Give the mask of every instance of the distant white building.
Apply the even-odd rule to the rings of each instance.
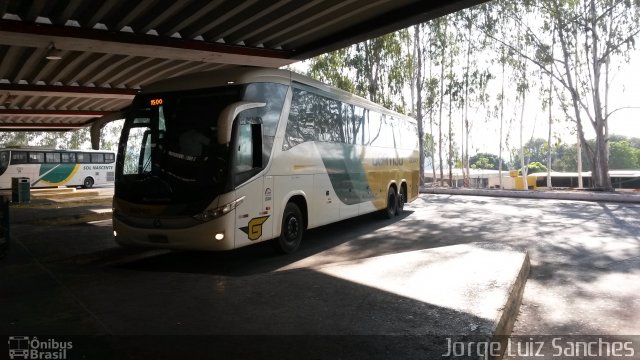
[[[475,169],[470,169],[469,180],[470,178],[470,187],[479,188],[498,188],[500,183],[499,170]],[[464,187],[464,176],[461,168],[454,168],[452,171],[452,177],[453,181],[451,185],[453,187]],[[503,188],[515,188],[515,183],[514,178],[510,177],[509,170],[502,170],[502,176],[503,180],[502,182]],[[432,169],[428,169],[425,173],[425,183],[429,184],[434,182]],[[443,169],[445,170],[443,175],[445,183],[448,187],[449,175],[448,169]],[[440,182],[440,177],[439,170],[436,168],[436,187]]]
[[[500,188],[500,175],[498,170],[470,169],[470,182],[469,186],[475,188]],[[640,189],[640,170],[610,170],[610,175],[613,187],[617,189]],[[578,188],[578,172],[551,172],[552,184],[553,188]],[[508,170],[502,170],[502,189],[510,189],[523,188],[523,182],[522,177],[511,176],[514,174]],[[529,188],[541,188],[547,186],[547,172],[527,174]],[[462,169],[452,169],[452,187],[463,187],[464,183],[464,178]],[[432,169],[428,169],[425,173],[425,184],[430,185],[440,186],[440,175],[438,169],[436,171],[436,178],[434,182]],[[591,172],[582,172],[583,183],[583,187],[587,188],[591,186]],[[449,171],[445,168],[444,177],[445,186],[449,186]]]

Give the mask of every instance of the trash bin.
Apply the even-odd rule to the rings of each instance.
[[[26,177],[12,177],[12,202],[30,202],[30,179]]]

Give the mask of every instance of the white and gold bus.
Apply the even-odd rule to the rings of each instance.
[[[271,239],[281,252],[290,253],[298,248],[305,230],[378,210],[390,218],[402,212],[405,202],[415,200],[419,191],[418,140],[415,120],[387,109],[357,96],[285,70],[254,68],[195,74],[164,80],[148,86],[134,99],[123,128],[118,154],[114,202],[114,235],[117,242],[123,245],[185,249],[228,250]]]
[[[81,186],[85,188],[90,188],[96,185],[114,184],[115,174],[115,153],[108,151],[86,150],[63,150],[32,147],[12,147],[0,149],[0,188],[12,188],[12,177],[22,177],[29,178],[31,188],[63,186]]]

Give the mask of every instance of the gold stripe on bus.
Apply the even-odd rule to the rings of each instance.
[[[80,166],[79,164],[76,164],[73,169],[68,176],[64,179],[58,182],[52,182],[42,179],[38,180],[49,185],[55,186],[62,185],[66,184],[68,182],[74,177],[78,170],[79,170]]]
[[[301,170],[309,168],[313,168],[315,166],[313,165],[293,165],[293,170]]]
[[[413,151],[409,157],[402,157],[402,164],[399,164],[400,157],[384,157],[384,162],[375,156],[365,155],[362,161],[370,188],[374,198],[372,202],[375,208],[381,210],[387,207],[387,195],[388,187],[391,182],[395,182],[399,190],[402,179],[406,180],[408,201],[414,200],[418,195],[419,170],[417,161],[418,151]],[[391,164],[395,158],[397,164]]]

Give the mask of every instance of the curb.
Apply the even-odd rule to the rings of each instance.
[[[597,192],[571,192],[563,191],[559,192],[551,191],[543,191],[529,190],[525,191],[521,190],[473,189],[434,188],[423,188],[420,189],[420,193],[431,194],[443,194],[456,195],[479,196],[500,197],[521,198],[544,199],[569,200],[578,201],[611,202],[634,203],[640,204],[640,195],[632,194],[601,193]]]

